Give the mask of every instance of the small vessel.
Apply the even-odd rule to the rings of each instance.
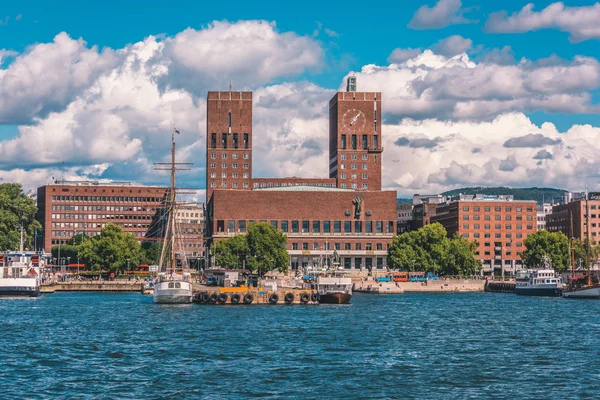
[[[540,269],[528,269],[525,275],[517,275],[515,291],[517,295],[540,296],[560,296],[562,292],[564,285],[561,278],[556,275],[554,269],[550,268],[548,257],[544,257],[543,262],[544,266]]]
[[[307,267],[303,279],[305,288],[316,290],[319,296],[319,304],[349,304],[351,300],[353,284],[351,278],[346,277],[343,271],[338,271],[336,267],[339,263],[334,262],[332,269],[322,265],[315,267]]]
[[[0,254],[0,296],[21,297],[36,297],[40,296],[40,286],[41,282],[40,273],[40,256],[36,253],[27,253],[23,251],[23,227],[21,227],[20,247],[19,252],[12,253]]]
[[[155,163],[159,165],[169,165],[171,173],[171,185],[166,206],[166,211],[168,216],[164,240],[161,252],[159,267],[159,273],[154,286],[153,297],[153,302],[160,304],[187,304],[192,302],[193,293],[191,276],[189,272],[185,272],[187,265],[187,261],[184,256],[181,273],[178,273],[177,267],[176,250],[175,244],[177,232],[175,220],[176,204],[175,181],[175,174],[178,165],[190,163],[175,163],[175,146],[174,133],[180,133],[176,129],[172,136],[171,163]]]

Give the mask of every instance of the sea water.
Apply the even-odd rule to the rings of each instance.
[[[54,293],[35,299],[0,299],[0,398],[188,399],[279,398],[301,399],[400,398],[459,399],[468,398],[599,398],[600,392],[600,302],[484,293],[456,294],[354,295],[351,305],[291,306],[242,306],[158,305],[152,303],[152,297],[135,294]]]

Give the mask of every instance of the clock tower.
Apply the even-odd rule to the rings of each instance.
[[[352,76],[348,78],[347,92],[337,92],[329,102],[329,176],[336,179],[337,187],[367,191],[381,191],[381,158],[383,150],[381,136],[381,92],[356,92],[356,77]]]

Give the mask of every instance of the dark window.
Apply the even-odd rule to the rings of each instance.
[[[293,220],[292,223],[292,233],[298,233],[299,231],[299,222],[297,220]]]
[[[216,148],[217,133],[216,135],[216,133],[212,133],[211,136],[211,146],[212,148]]]
[[[235,221],[233,220],[228,220],[228,232],[235,232]]]
[[[319,233],[320,231],[320,221],[313,221],[313,232],[315,233]]]
[[[361,243],[356,243],[355,246],[355,250],[361,250],[362,248]]]
[[[341,231],[341,221],[334,221],[334,233],[340,233]]]
[[[376,249],[378,250],[382,250],[383,246],[382,243],[377,243],[376,245]]]
[[[344,232],[347,233],[351,233],[352,221],[344,221]]]
[[[383,233],[383,221],[376,221],[376,233]]]
[[[236,150],[238,147],[238,135],[239,134],[235,133],[233,135],[233,146]]]
[[[374,149],[378,149],[378,136],[376,135],[374,135],[373,139],[373,143]]]
[[[354,266],[356,269],[360,269],[362,265],[362,259],[358,257],[356,257],[354,261]]]
[[[340,250],[340,243],[334,243],[334,249],[336,250]]]
[[[278,222],[275,220],[271,220],[270,222],[271,226],[273,226],[276,230],[278,227]]]
[[[288,221],[286,220],[282,220],[280,224],[281,228],[282,231],[284,232],[288,232]]]
[[[303,243],[302,246],[302,250],[306,250],[310,249],[308,247],[308,243]]]
[[[346,269],[350,269],[351,267],[351,258],[347,257],[345,257],[344,260],[344,268]]]
[[[367,139],[367,135],[362,135],[362,148],[366,150],[368,147]]]
[[[249,148],[249,135],[245,133],[244,136],[244,148]]]
[[[246,232],[246,222],[245,220],[242,220],[238,221],[238,231],[244,233],[242,232]]]
[[[365,224],[365,232],[368,233],[372,233],[372,221],[366,221]]]
[[[357,149],[357,137],[356,135],[352,135],[351,137],[352,145],[352,149],[355,150]]]
[[[228,114],[228,126],[231,127],[232,125],[232,114],[230,111]]]
[[[323,220],[323,232],[326,233],[330,233],[330,222],[329,220],[325,220],[324,222]]]
[[[362,221],[355,221],[354,228],[354,232],[357,233],[361,233],[362,231]]]
[[[227,133],[222,133],[222,148],[226,149],[227,147]]]
[[[346,149],[346,135],[344,134],[342,135],[341,136],[341,147],[342,149]]]
[[[351,243],[345,243],[345,250],[351,250]]]
[[[303,220],[302,223],[302,233],[308,233],[309,231],[309,221],[307,220]]]
[[[298,244],[297,242],[293,242],[292,245],[292,250],[298,250]]]

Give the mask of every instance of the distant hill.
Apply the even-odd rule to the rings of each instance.
[[[459,194],[468,194],[509,195],[513,195],[516,200],[534,200],[539,204],[558,201],[562,201],[565,190],[552,188],[540,188],[536,187],[528,188],[489,187],[471,187],[456,189],[441,193],[447,196],[455,196]]]

